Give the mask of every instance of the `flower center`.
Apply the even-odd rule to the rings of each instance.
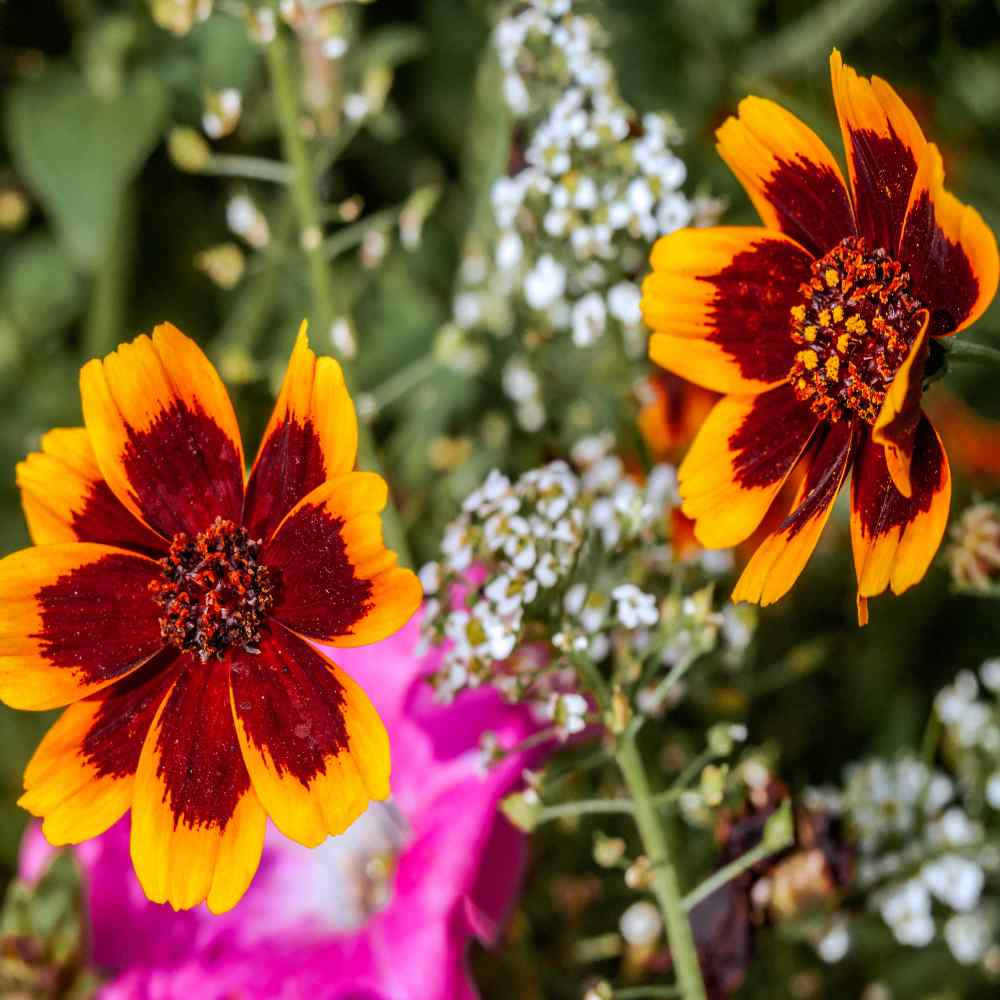
[[[848,237],[812,264],[810,280],[799,287],[803,299],[791,309],[793,342],[801,345],[788,375],[797,397],[808,402],[819,418],[834,422],[851,413],[874,425],[891,382],[920,330],[921,303],[909,293],[910,274],[883,249],[870,250],[861,237]]]
[[[159,621],[163,638],[184,651],[196,653],[204,663],[214,656],[221,657],[229,646],[238,645],[254,653],[266,613],[274,601],[274,588],[270,570],[257,560],[261,542],[250,539],[245,528],[217,517],[211,526],[192,540],[184,533],[178,533],[172,540],[168,556],[160,560],[162,579],[151,581],[149,588],[154,600],[164,611]]]

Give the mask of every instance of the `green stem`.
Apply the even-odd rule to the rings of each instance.
[[[289,45],[283,30],[279,27],[272,42],[267,47],[267,62],[274,89],[277,120],[285,155],[292,172],[290,180],[292,201],[300,232],[300,242],[305,256],[313,301],[315,325],[323,339],[327,338],[336,314],[336,298],[323,244],[322,212],[311,161],[300,126],[302,113]],[[411,560],[403,524],[391,499],[382,514],[383,531],[386,544],[397,552],[401,562],[409,564]],[[381,474],[381,466],[369,427],[362,419],[358,425],[358,465]],[[342,359],[345,379],[351,391],[353,381],[346,359]]]
[[[654,709],[659,707],[673,688],[683,677],[697,659],[699,654],[691,654],[681,660],[670,670],[666,676],[654,689],[649,700]]]
[[[422,356],[401,368],[369,393],[374,399],[379,410],[390,405],[438,371],[439,363],[436,357],[431,353]]]
[[[220,356],[229,351],[240,350],[252,355],[259,338],[271,318],[276,300],[281,287],[282,269],[270,258],[279,254],[279,250],[291,237],[293,221],[290,207],[285,199],[277,208],[272,225],[273,234],[271,246],[260,256],[268,259],[268,266],[260,267],[253,279],[241,289],[233,307],[219,334],[217,352]]]
[[[956,339],[948,347],[946,354],[947,360],[952,363],[972,363],[989,365],[1000,368],[1000,350],[983,344],[973,342],[963,339]]]
[[[256,157],[226,154],[214,154],[200,172],[206,175],[238,178],[263,181],[287,186],[292,180],[293,171],[286,163]]]
[[[587,755],[580,760],[569,763],[560,770],[552,774],[545,773],[543,787],[545,794],[550,794],[556,788],[578,776],[596,768],[607,762],[609,758],[607,751],[602,748]]]
[[[773,854],[785,849],[788,844],[774,845],[762,840],[758,845],[714,873],[684,897],[683,902],[684,908],[689,914],[695,906],[718,889],[747,870]]]
[[[402,210],[401,206],[384,209],[341,229],[326,239],[323,245],[323,254],[328,259],[332,259],[361,244],[368,233],[377,230],[388,230],[395,224]]]
[[[671,792],[678,795],[685,790],[688,786],[702,771],[706,766],[716,759],[717,755],[711,748],[707,748],[691,760],[673,784]]]
[[[540,824],[561,818],[589,815],[605,815],[609,814],[624,815],[634,814],[634,808],[628,800],[620,799],[592,799],[556,804],[543,808],[538,815],[537,823]]]
[[[606,709],[610,706],[611,694],[607,684],[598,666],[594,664],[586,654],[572,654],[570,658],[575,667],[580,671],[602,709]]]
[[[118,205],[118,216],[111,241],[94,277],[92,292],[84,328],[84,341],[85,353],[88,358],[102,356],[113,350],[124,337],[125,313],[135,216],[135,195],[129,189]]]
[[[664,920],[670,949],[680,988],[680,996],[687,1000],[707,1000],[691,926],[683,906],[678,876],[668,846],[666,834],[656,810],[644,764],[635,739],[635,732],[630,730],[622,738],[616,753],[617,762],[632,797],[637,825],[645,852],[651,864],[654,892]]]
[[[322,249],[323,239],[320,203],[307,147],[301,128],[301,109],[288,41],[280,27],[266,50],[268,66],[274,89],[277,118],[285,156],[292,171],[290,181],[292,198],[300,230],[300,243],[306,259],[316,316],[316,326],[324,338],[329,331],[335,316],[335,301],[331,278]]]
[[[678,987],[649,985],[625,988],[620,990],[615,990],[612,996],[612,1000],[643,1000],[657,998],[679,998],[685,996]]]

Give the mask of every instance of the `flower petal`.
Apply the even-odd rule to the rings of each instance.
[[[152,338],[144,335],[120,347],[102,361],[94,358],[81,371],[81,389],[84,417],[98,465],[109,487],[130,511],[167,539],[180,532],[196,535],[219,517],[239,523],[243,501],[243,452],[235,415],[220,377],[198,346],[169,323],[155,328]]]
[[[896,489],[887,466],[883,448],[869,440],[863,444],[854,466],[851,494],[852,509],[851,534],[859,597],[865,598],[877,595],[890,586],[894,593],[901,593],[922,579],[939,546],[946,527],[950,504],[951,482],[948,461],[939,437],[927,417],[922,415],[914,437],[910,474],[912,493],[908,498]]]
[[[765,224],[790,236],[811,253],[820,256],[856,230],[849,196],[838,165],[823,141],[793,114],[771,101],[751,96],[740,102],[737,117],[729,117],[717,131],[717,150],[744,187]]]
[[[743,541],[755,530],[806,446],[817,425],[817,420],[808,406],[797,399],[789,386],[783,385],[757,396],[728,396],[718,402],[704,424],[679,469],[679,484],[684,514],[695,520],[695,535],[707,547],[728,547]]]
[[[267,538],[298,501],[327,480],[352,471],[357,449],[357,418],[339,364],[330,357],[318,358],[310,348],[303,322],[293,351],[283,385],[250,474],[244,511],[244,523],[253,538]]]
[[[843,420],[831,425],[825,424],[814,440],[806,457],[807,471],[789,514],[776,531],[761,544],[744,570],[733,592],[732,601],[746,601],[768,605],[783,597],[798,578],[813,552],[843,484],[853,451],[853,423]]]
[[[912,291],[931,312],[930,336],[942,336],[961,331],[979,318],[991,302],[997,289],[1000,261],[994,235],[976,210],[963,204],[944,188],[944,170],[940,154],[935,144],[928,144],[920,163],[909,201],[898,257],[910,274]]]
[[[136,518],[114,495],[100,474],[86,428],[56,428],[42,437],[40,452],[34,452],[16,466],[16,477],[30,534],[36,545],[75,541],[96,542],[120,546],[148,553],[163,553],[168,546],[165,540]]]
[[[905,215],[917,169],[926,149],[926,140],[914,116],[888,83],[877,76],[870,79],[859,76],[851,67],[844,65],[839,51],[834,49],[830,61],[833,90],[852,184],[854,209],[859,233],[874,247],[882,247],[895,257],[898,248]]]
[[[288,837],[313,848],[330,834],[340,834],[363,813],[372,799],[385,799],[389,793],[389,742],[384,726],[364,692],[343,671],[299,637],[276,623],[261,641],[259,654],[235,653],[231,678],[232,706],[242,751],[256,792],[275,825]]]
[[[707,229],[683,229],[659,239],[650,255],[653,271],[643,282],[642,312],[653,332],[649,354],[657,364],[700,385],[719,392],[749,393],[762,391],[786,379],[796,351],[790,335],[792,307],[800,300],[799,285],[810,278],[810,256],[792,240],[761,227],[718,227]]]
[[[891,383],[872,431],[872,441],[883,446],[889,471],[898,490],[906,497],[911,497],[910,466],[914,437],[921,415],[920,405],[923,393],[923,374],[929,348],[929,312],[923,309],[922,326],[907,355]]]
[[[14,709],[47,709],[67,705],[101,689],[138,667],[163,647],[156,606],[148,591],[148,583],[159,570],[154,560],[121,549],[89,543],[68,543],[24,549],[0,561],[0,698]]]
[[[155,714],[175,677],[176,650],[165,650],[137,670],[100,693],[70,706],[47,732],[23,774],[25,791],[18,803],[30,813],[43,819],[43,833],[52,845],[78,843],[103,833],[126,812],[132,803],[133,781],[143,743]]]
[[[229,703],[229,663],[218,659],[203,663],[186,656],[180,675],[160,706],[143,746],[136,776],[132,811],[131,856],[140,883],[150,901],[170,904],[175,909],[188,909],[206,900],[211,912],[220,913],[232,908],[246,891],[260,862],[267,817],[253,789],[240,751]]]
[[[381,477],[369,472],[354,472],[331,480],[309,494],[288,514],[262,552],[262,561],[280,575],[279,597],[270,614],[295,632],[334,645],[353,646],[375,642],[397,631],[413,614],[422,598],[420,584],[413,572],[396,566],[396,554],[384,547],[379,512],[386,504],[387,488]]]

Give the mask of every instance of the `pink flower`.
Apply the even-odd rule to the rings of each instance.
[[[532,757],[518,751],[484,772],[477,749],[481,733],[494,731],[501,746],[514,747],[536,728],[524,710],[507,705],[489,688],[466,693],[449,705],[438,704],[422,677],[436,667],[441,655],[435,651],[420,660],[413,655],[419,629],[415,618],[402,632],[373,646],[335,651],[339,662],[370,694],[391,735],[393,768],[391,803],[375,803],[348,832],[309,851],[269,831],[260,872],[241,903],[229,913],[213,917],[205,908],[179,913],[146,900],[129,864],[127,820],[119,823],[104,836],[75,848],[87,881],[93,963],[112,977],[99,995],[102,1000],[342,1000],[464,1000],[477,996],[466,965],[466,950],[471,937],[493,943],[518,889],[525,859],[526,840],[497,810],[498,801],[516,785]],[[22,875],[36,878],[52,850],[33,826],[22,845]]]

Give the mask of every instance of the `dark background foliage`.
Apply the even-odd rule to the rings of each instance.
[[[299,321],[310,310],[303,262],[287,236],[287,210],[281,188],[180,172],[163,141],[170,125],[198,126],[203,90],[235,85],[245,94],[245,113],[236,134],[215,144],[220,151],[280,156],[262,61],[238,20],[219,16],[179,40],[154,26],[139,0],[10,0],[0,5],[0,79],[3,87],[0,186],[27,198],[28,217],[2,220],[0,248],[0,552],[28,544],[13,479],[14,466],[48,427],[80,422],[76,373],[82,361],[167,318],[204,342],[230,381],[249,442],[264,422]],[[900,90],[944,155],[951,187],[1000,231],[1000,4],[995,0],[609,0],[591,6],[607,27],[623,94],[641,110],[668,109],[683,127],[690,185],[728,197],[727,222],[751,222],[750,204],[714,152],[713,131],[747,92],[777,99],[840,149],[826,60],[834,44],[860,72],[882,74]],[[427,354],[446,319],[463,235],[506,156],[507,136],[496,90],[476,83],[495,5],[485,0],[381,0],[363,8],[359,59],[387,60],[397,73],[385,111],[354,139],[323,182],[329,203],[361,194],[366,215],[398,207],[415,187],[437,182],[443,192],[416,253],[394,243],[381,267],[367,269],[353,248],[333,261],[341,310],[352,315],[362,347],[354,372],[356,386],[370,392]],[[793,787],[835,778],[851,758],[920,746],[932,695],[945,681],[1000,649],[996,606],[953,594],[939,564],[920,587],[899,599],[874,602],[871,626],[856,629],[849,549],[842,517],[792,596],[765,613],[750,662],[726,690],[708,689],[680,722],[694,733],[719,716],[747,717],[755,740],[774,743],[782,777]],[[431,455],[431,442],[462,434],[484,406],[500,406],[495,373],[474,380],[441,369],[382,411],[375,426],[417,557],[429,557],[458,499],[494,463],[517,470],[555,451],[556,442],[519,440],[505,449],[475,437],[462,461],[442,464]],[[609,929],[626,891],[598,885],[601,904],[569,918],[565,887],[590,868],[590,838],[552,831],[538,838],[532,880],[503,955],[477,960],[488,995],[572,997],[588,969],[575,958],[579,938]],[[234,291],[222,290],[193,265],[197,252],[231,238],[225,220],[226,197],[248,186],[268,216],[276,239]],[[0,710],[0,884],[13,872],[24,816],[15,805],[24,764],[49,718]],[[915,952],[907,969],[886,969],[886,942],[874,942],[870,962],[904,996],[918,996],[916,982],[959,990],[951,961],[934,950]],[[768,941],[766,975],[744,995],[773,998],[775,985],[816,966],[801,947]],[[984,415],[1000,418],[1000,397],[989,372],[962,370],[947,382]],[[809,996],[857,996],[858,968],[849,964]],[[1000,346],[1000,310],[995,305],[972,335]],[[970,483],[958,469],[955,510],[991,483]],[[691,856],[692,875],[709,863],[703,848]],[[609,392],[581,372],[581,392]],[[92,97],[95,88],[120,94],[111,100]]]

